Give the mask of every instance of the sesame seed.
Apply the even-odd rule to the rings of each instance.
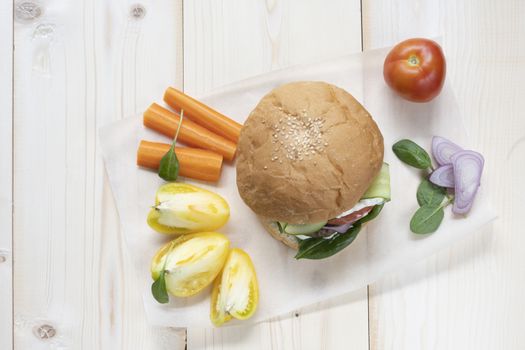
[[[283,158],[295,161],[301,161],[306,158],[322,152],[327,143],[323,139],[323,134],[322,130],[325,122],[321,117],[306,117],[306,109],[302,109],[302,116],[285,112],[283,113],[284,117],[279,119],[279,124],[274,126],[274,132],[272,135],[274,139],[272,142],[283,146],[273,150],[271,161],[279,160],[279,154],[284,156]],[[282,163],[281,159],[278,163]]]

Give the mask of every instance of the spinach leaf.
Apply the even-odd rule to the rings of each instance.
[[[295,257],[297,259],[323,259],[332,256],[348,246],[355,240],[361,228],[361,225],[353,225],[346,233],[340,234],[335,234],[331,239],[319,238],[312,238],[300,241],[299,245],[299,249]]]
[[[151,291],[153,296],[159,303],[164,304],[169,302],[169,297],[166,286],[165,275],[170,272],[166,269],[167,264],[170,254],[175,246],[176,240],[171,242],[171,243],[165,256],[163,266],[159,274],[159,276],[153,283],[151,287]]]
[[[444,211],[442,206],[434,206],[424,205],[417,210],[413,216],[410,222],[410,228],[413,233],[420,234],[426,234],[431,233],[436,231],[440,225],[443,219],[444,215]]]
[[[417,201],[420,206],[431,206],[435,207],[440,205],[442,203],[446,193],[445,189],[432,183],[428,180],[424,179],[418,187],[416,197],[417,195]]]
[[[158,175],[166,181],[176,181],[179,173],[179,162],[175,152],[176,141],[178,137],[179,133],[183,120],[184,114],[184,110],[181,110],[179,122],[176,133],[171,146],[167,153],[163,156],[160,162],[159,166]]]
[[[164,268],[160,273],[159,277],[155,280],[151,287],[151,291],[154,297],[159,303],[164,304],[169,302],[169,297],[167,291],[165,279],[165,275],[167,272]]]
[[[337,233],[332,238],[328,239],[320,237],[301,240],[299,244],[299,250],[295,257],[297,259],[323,259],[332,256],[348,246],[354,241],[361,229],[362,224],[372,220],[378,216],[385,204],[381,204],[375,206],[366,216],[355,222],[351,228],[346,233]]]
[[[404,139],[395,143],[392,148],[393,151],[400,160],[409,165],[419,169],[427,169],[431,167],[431,161],[430,157],[426,151],[418,145],[410,140]]]
[[[286,222],[284,225],[282,224],[278,221],[276,223],[278,227],[279,232],[282,234],[286,233],[285,232],[285,230],[288,224]]]
[[[178,176],[179,170],[179,162],[174,150],[175,141],[172,146],[166,154],[162,158],[160,162],[158,176],[167,181],[176,181]]]

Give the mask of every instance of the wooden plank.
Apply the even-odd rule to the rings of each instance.
[[[184,349],[185,333],[171,329],[154,329],[147,324],[142,304],[141,289],[135,281],[134,269],[124,247],[116,211],[98,150],[97,131],[101,125],[140,112],[153,100],[160,99],[165,86],[172,84],[181,86],[182,50],[182,2],[173,0],[145,1],[139,7],[124,1],[38,2],[42,7],[38,18],[17,22],[15,29],[15,105],[14,220],[15,258],[15,344],[17,349],[67,348],[72,349]],[[36,331],[44,324],[51,325],[56,333],[51,339],[41,340]]]
[[[525,335],[522,330],[525,319],[525,306],[522,295],[525,285],[525,239],[522,233],[520,218],[525,208],[523,193],[518,190],[525,167],[525,120],[522,115],[525,105],[522,95],[525,90],[525,25],[522,20],[525,4],[520,1],[419,2],[363,1],[364,44],[366,48],[390,45],[406,37],[442,35],[444,49],[448,62],[448,81],[455,91],[471,138],[473,148],[481,151],[486,159],[483,184],[489,191],[501,218],[491,227],[487,227],[473,237],[450,248],[417,265],[385,278],[370,287],[370,317],[371,349],[525,349]]]
[[[308,1],[292,0],[283,1],[277,0],[264,2],[252,0],[227,0],[215,1],[197,0],[186,3],[184,7],[184,64],[185,90],[192,94],[202,94],[220,86],[277,69],[303,63],[310,63],[337,56],[361,51],[361,25],[360,2],[355,0],[349,1],[337,0],[329,3],[319,0]]]
[[[0,311],[0,349],[11,349],[13,337],[12,290],[12,124],[13,120],[12,107],[12,64],[13,42],[13,12],[12,3],[3,0],[0,4],[0,53],[0,74],[1,78],[0,83],[0,286]]]
[[[303,308],[294,313],[270,320],[254,326],[240,328],[236,327],[217,329],[188,329],[188,350],[201,349],[208,349],[213,350],[226,348],[230,350],[257,349],[299,349],[303,350],[316,349],[348,349],[351,343],[351,349],[368,349],[368,331],[367,300],[366,287],[348,295],[310,307]]]
[[[307,2],[298,0],[261,2],[253,0],[215,1],[196,0],[184,3],[184,87],[188,93],[196,95],[202,94],[220,86],[256,75],[297,64],[318,61],[340,55],[361,51],[361,18],[359,1],[327,1],[316,0]],[[337,300],[320,304],[277,319],[248,328],[200,329],[188,329],[188,349],[320,349],[347,349],[350,343],[353,349],[368,349],[368,318],[367,289],[363,288],[355,293]]]

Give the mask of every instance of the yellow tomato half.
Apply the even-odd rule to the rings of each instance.
[[[174,296],[185,297],[197,294],[209,285],[210,285],[220,272],[228,256],[229,250],[229,241],[224,235],[214,232],[205,232],[193,234],[183,235],[162,247],[153,258],[151,264],[152,279],[156,280],[163,269],[166,269],[165,280],[167,291]]]
[[[224,225],[230,217],[230,211],[228,203],[222,197],[217,194],[189,184],[173,182],[163,185],[158,189],[156,195],[155,206],[150,212],[147,219],[149,226],[159,233],[172,234],[183,234],[216,230]]]
[[[219,326],[228,321],[233,317],[242,320],[250,318],[255,312],[257,308],[259,296],[258,284],[254,267],[251,259],[247,253],[238,248],[231,249],[231,251],[224,265],[223,270],[214,283],[212,294],[210,312],[210,318],[214,325]]]

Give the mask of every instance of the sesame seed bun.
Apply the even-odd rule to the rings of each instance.
[[[237,152],[237,184],[240,195],[246,204],[258,215],[278,221],[294,224],[314,223],[328,220],[352,208],[362,196],[380,170],[384,153],[383,138],[376,124],[366,110],[352,95],[340,88],[323,82],[294,82],[276,88],[264,97],[250,114],[241,131]]]

